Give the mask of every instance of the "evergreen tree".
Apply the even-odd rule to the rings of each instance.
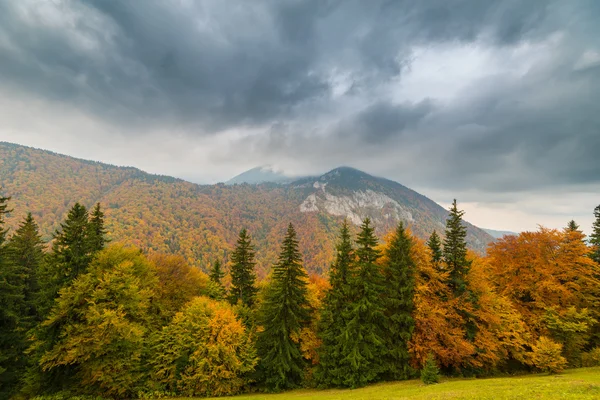
[[[351,302],[343,314],[346,324],[341,336],[342,343],[343,363],[340,369],[339,376],[344,376],[341,386],[354,387],[360,387],[379,378],[385,370],[385,364],[386,344],[383,327],[385,310],[381,294],[385,291],[384,279],[381,270],[376,263],[381,253],[376,249],[377,240],[368,218],[363,221],[357,240],[355,273],[349,277],[349,297]]]
[[[593,248],[591,255],[591,258],[598,263],[600,263],[600,205],[594,209],[594,215],[595,219],[592,226],[592,232],[589,241]]]
[[[319,324],[319,333],[322,343],[319,353],[319,362],[316,373],[317,380],[321,386],[342,386],[345,379],[344,370],[340,368],[346,356],[343,351],[342,334],[344,332],[346,323],[343,317],[350,302],[349,293],[349,281],[354,263],[354,256],[348,224],[345,219],[340,231],[339,241],[336,247],[337,252],[336,258],[329,271],[329,282],[331,287],[326,294]]]
[[[245,227],[240,232],[235,249],[231,257],[232,262],[231,269],[231,280],[232,278],[229,300],[234,306],[239,300],[245,305],[252,306],[254,302],[257,291],[255,284],[256,276],[254,270],[255,263],[254,259],[255,255],[254,249],[251,243],[251,239]]]
[[[221,286],[222,286],[222,280],[225,275],[225,274],[222,270],[221,266],[221,262],[219,260],[215,260],[211,268],[209,275],[209,279],[213,282]]]
[[[20,273],[24,304],[23,314],[29,321],[28,329],[32,327],[32,324],[40,321],[41,317],[38,311],[39,301],[39,285],[38,278],[44,259],[44,244],[39,233],[39,227],[29,212],[15,233],[11,238],[8,246],[11,259],[13,264],[18,268]]]
[[[18,269],[12,262],[7,244],[7,235],[8,231],[5,227],[5,217],[11,210],[7,208],[10,197],[0,196],[0,398],[9,398],[15,389],[19,378],[19,368],[15,368],[15,364],[18,364],[21,357],[19,344],[21,336],[18,330],[20,321],[19,316],[23,300],[22,288],[19,284],[20,276]]]
[[[411,376],[410,359],[408,345],[413,333],[415,322],[412,316],[414,308],[415,273],[416,267],[415,263],[411,256],[412,240],[405,230],[402,222],[400,222],[392,239],[385,252],[386,260],[385,266],[386,288],[384,299],[386,303],[385,334],[388,352],[386,358],[387,374],[388,378],[395,380],[407,379]]]
[[[569,231],[573,232],[578,231],[580,227],[579,226],[574,220],[570,220],[566,228]]]
[[[462,295],[467,289],[466,280],[471,264],[467,257],[467,247],[466,242],[467,230],[463,223],[462,218],[464,214],[464,210],[458,210],[455,198],[451,206],[449,216],[446,223],[446,227],[443,254],[446,265],[449,272],[449,284],[455,295]]]
[[[448,285],[455,297],[464,296],[468,302],[470,302],[473,308],[477,308],[478,299],[475,293],[468,288],[467,281],[467,277],[470,271],[471,263],[467,258],[467,246],[466,242],[467,230],[463,223],[464,210],[458,210],[456,199],[454,199],[446,225],[446,237],[444,241],[444,247],[443,254],[446,267],[449,272],[449,280]],[[470,341],[474,341],[477,331],[477,327],[475,322],[473,313],[465,307],[461,309],[457,310],[464,320],[465,337]]]
[[[70,210],[65,221],[61,224],[61,228],[55,232],[52,250],[48,257],[40,277],[41,285],[43,289],[42,295],[44,308],[41,313],[45,315],[50,309],[60,289],[70,284],[78,275],[85,273],[93,257],[90,244],[88,213],[83,205],[76,203]]]
[[[440,238],[436,231],[434,230],[431,235],[427,242],[428,247],[432,250],[432,259],[433,263],[437,265],[441,262],[443,258],[442,245]]]
[[[277,391],[289,388],[297,387],[301,384],[304,372],[305,363],[298,341],[301,329],[309,325],[309,304],[307,298],[307,283],[308,277],[302,265],[302,259],[298,247],[298,242],[294,228],[290,223],[283,242],[277,264],[273,267],[270,286],[266,290],[264,301],[261,306],[260,317],[264,330],[259,335],[257,345],[261,361],[261,367],[264,373],[264,381],[269,389]]]
[[[426,360],[422,370],[421,371],[421,381],[427,385],[439,382],[439,369],[437,365],[434,357],[432,353],[429,353]]]
[[[97,203],[90,217],[88,228],[88,238],[89,242],[90,250],[93,253],[103,250],[105,246],[109,240],[106,238],[107,232],[105,228],[105,223],[104,214],[101,209],[100,203]]]
[[[225,288],[222,283],[222,280],[225,274],[222,270],[221,266],[221,262],[216,259],[211,268],[209,275],[209,279],[212,284],[209,296],[214,299],[219,300],[223,299],[225,296]]]

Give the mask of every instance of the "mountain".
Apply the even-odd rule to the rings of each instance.
[[[262,167],[257,167],[242,173],[225,182],[228,185],[245,183],[250,184],[255,184],[271,182],[272,183],[290,183],[296,179],[288,176],[276,171],[272,166],[260,166]]]
[[[357,225],[363,217],[370,216],[377,227],[378,234],[383,235],[402,218],[417,235],[426,239],[434,228],[442,234],[447,211],[431,200],[393,181],[375,177],[351,168],[339,168],[317,177],[303,178],[287,184],[270,183],[225,185],[199,185],[166,176],[152,175],[131,167],[119,167],[70,157],[32,148],[0,142],[0,185],[3,193],[12,196],[10,206],[14,209],[7,222],[13,230],[27,211],[31,211],[38,222],[46,240],[50,240],[52,232],[57,229],[71,207],[77,200],[89,208],[99,201],[105,208],[109,233],[112,240],[134,244],[146,251],[157,251],[181,254],[193,265],[205,268],[216,258],[226,261],[235,244],[238,232],[244,226],[250,231],[257,249],[258,275],[265,276],[276,259],[281,239],[289,222],[296,226],[307,270],[317,273],[325,273],[334,255],[334,247],[340,224],[345,217]],[[480,252],[493,238],[480,229],[468,224],[468,244]]]
[[[501,238],[506,235],[510,236],[514,236],[518,234],[517,233],[510,231],[503,231],[490,229],[482,228],[483,230],[495,239],[497,239]]]

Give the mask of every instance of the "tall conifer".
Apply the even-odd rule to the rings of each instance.
[[[342,343],[342,351],[344,356],[339,376],[344,376],[341,386],[354,387],[360,387],[379,378],[385,370],[385,364],[386,344],[383,327],[385,310],[382,298],[382,294],[385,290],[384,278],[379,267],[376,263],[380,256],[380,252],[376,249],[377,239],[369,219],[363,221],[357,240],[355,273],[349,277],[349,297],[351,301],[344,313],[343,317],[346,322],[345,328],[341,335]]]
[[[600,204],[594,210],[594,215],[595,219],[592,226],[592,232],[590,236],[589,241],[593,248],[591,254],[591,258],[598,263],[600,263]]]
[[[23,375],[30,357],[25,355],[25,351],[29,345],[28,340],[29,331],[41,321],[39,310],[39,292],[38,275],[44,256],[43,250],[44,246],[38,231],[38,226],[29,212],[24,220],[8,242],[6,249],[9,262],[16,273],[13,282],[14,286],[18,291],[19,296],[14,309],[16,323],[9,335],[11,348],[14,352],[14,357],[10,366],[11,373],[17,375]],[[0,335],[5,340],[4,331]],[[2,397],[0,388],[0,399]]]
[[[466,300],[465,306],[457,310],[464,320],[464,325],[465,337],[470,341],[474,341],[477,333],[477,327],[472,310],[478,307],[478,299],[476,294],[469,289],[467,282],[471,265],[471,261],[467,259],[467,246],[466,241],[467,231],[462,218],[465,212],[458,209],[456,199],[453,200],[446,226],[443,255],[447,270],[449,271],[449,278],[448,285],[455,298],[462,297]]]
[[[345,219],[340,231],[339,241],[336,247],[336,259],[330,268],[329,275],[330,288],[326,293],[319,323],[319,333],[322,343],[319,353],[319,363],[316,374],[318,382],[321,386],[331,386],[335,387],[342,386],[345,379],[344,370],[340,368],[346,356],[343,351],[343,340],[342,335],[345,329],[344,314],[350,303],[349,290],[349,282],[354,266],[354,256],[348,224]]]
[[[109,239],[106,238],[107,232],[105,225],[105,218],[104,214],[101,209],[100,203],[97,203],[90,217],[88,228],[88,238],[89,242],[90,250],[93,253],[100,251],[104,248]]]
[[[462,295],[467,289],[466,282],[466,278],[470,269],[471,263],[467,258],[467,247],[466,242],[467,230],[463,223],[463,219],[464,211],[458,209],[456,200],[455,198],[449,211],[450,211],[446,226],[443,255],[445,263],[449,272],[449,284],[455,295]]]
[[[9,398],[14,391],[19,378],[19,369],[15,367],[21,357],[19,344],[20,338],[18,330],[20,309],[23,299],[22,289],[19,285],[20,275],[18,270],[10,258],[7,243],[7,236],[8,230],[5,226],[6,215],[11,211],[8,207],[8,202],[11,198],[0,195],[0,398]]]
[[[266,291],[264,301],[261,306],[260,317],[264,329],[259,335],[257,345],[264,374],[264,380],[268,388],[276,391],[300,386],[304,373],[305,362],[298,341],[301,329],[309,325],[309,304],[307,298],[307,283],[308,277],[303,267],[295,230],[290,223],[283,242],[278,261],[273,267],[270,284]]]
[[[225,288],[223,285],[222,280],[225,274],[221,267],[221,263],[217,258],[214,262],[209,273],[209,278],[213,286],[209,295],[209,297],[219,300],[223,299],[225,296]]]
[[[427,244],[430,249],[432,253],[432,260],[435,265],[438,265],[442,261],[443,257],[442,244],[439,236],[435,229],[431,235],[427,242]]]
[[[394,380],[408,379],[411,374],[411,369],[409,364],[410,356],[408,349],[408,343],[411,339],[415,324],[413,317],[415,276],[416,265],[411,256],[412,241],[405,229],[402,222],[400,222],[392,239],[385,251],[385,266],[386,288],[384,299],[386,304],[385,335],[388,352],[386,357],[387,377]]]
[[[257,290],[255,284],[256,276],[254,271],[255,263],[254,259],[255,255],[254,248],[251,243],[251,238],[245,228],[240,231],[236,246],[231,258],[232,262],[231,269],[231,280],[232,278],[229,300],[234,306],[240,300],[245,306],[253,306]]]

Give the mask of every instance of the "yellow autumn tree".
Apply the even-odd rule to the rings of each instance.
[[[41,354],[39,363],[44,375],[61,374],[69,379],[62,382],[70,392],[124,398],[132,395],[143,378],[142,357],[150,321],[149,311],[157,280],[152,266],[138,249],[114,245],[97,254],[87,273],[76,278],[72,285],[62,290],[51,313],[36,333],[31,352]]]
[[[257,359],[251,338],[244,326],[237,318],[232,308],[229,304],[204,297],[196,297],[175,315],[171,323],[165,327],[156,335],[152,349],[152,358],[150,362],[152,370],[151,379],[164,390],[188,396],[215,396],[232,395],[240,392],[248,380],[247,374],[254,369]]]

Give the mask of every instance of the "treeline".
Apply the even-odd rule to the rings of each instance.
[[[257,281],[255,251],[249,231],[242,229],[226,266],[216,257],[208,276],[177,255],[145,254],[133,247],[108,243],[100,204],[90,212],[79,204],[74,205],[46,251],[33,217],[29,214],[11,236],[4,227],[9,198],[0,197],[0,397],[71,396],[100,396],[114,398],[152,397],[161,395],[218,396],[258,390],[277,391],[301,387],[359,387],[373,382],[406,379],[422,375],[424,382],[435,382],[438,368],[445,375],[478,376],[539,370],[557,373],[567,366],[600,365],[600,206],[595,209],[596,220],[589,241],[573,221],[562,231],[544,229],[505,237],[491,245],[485,258],[467,250],[463,212],[453,202],[443,238],[434,231],[426,243],[413,236],[401,223],[379,243],[370,221],[365,219],[355,235],[350,225],[342,225],[328,279],[306,275],[295,229],[291,223],[281,241],[279,256],[266,281]]]

